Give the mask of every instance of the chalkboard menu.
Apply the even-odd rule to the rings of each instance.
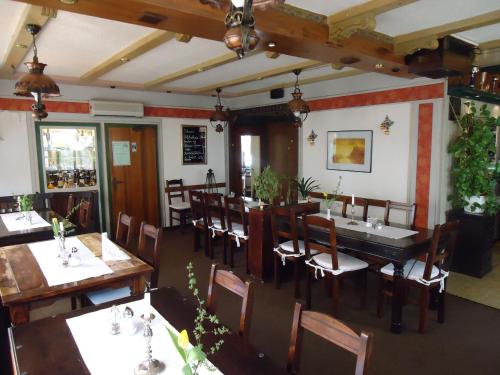
[[[207,127],[205,126],[182,125],[182,161],[183,165],[207,164],[206,150],[207,136]]]

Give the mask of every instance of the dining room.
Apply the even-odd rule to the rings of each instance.
[[[497,339],[500,325],[500,95],[500,5],[497,0],[345,0],[332,2],[316,0],[106,0],[0,0],[0,301],[0,375],[73,374],[468,374],[480,370],[486,375],[500,373]]]

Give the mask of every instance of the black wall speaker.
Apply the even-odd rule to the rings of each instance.
[[[270,91],[270,98],[273,99],[280,99],[284,97],[284,89],[282,88],[277,88],[279,89],[274,89]]]

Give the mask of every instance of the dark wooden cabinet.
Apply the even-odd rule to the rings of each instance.
[[[495,216],[484,215],[480,214],[472,214],[466,213],[462,210],[452,210],[448,212],[448,219],[452,220],[456,219],[460,220],[457,243],[452,259],[451,270],[457,272],[480,278],[492,270],[492,249],[495,238]]]

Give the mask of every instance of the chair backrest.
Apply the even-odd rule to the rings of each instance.
[[[296,302],[294,312],[291,334],[290,344],[288,352],[287,370],[290,372],[296,372],[297,370],[300,354],[303,331],[307,330],[340,347],[356,355],[357,357],[356,365],[354,375],[361,375],[366,374],[371,357],[373,342],[373,334],[363,332],[359,335],[350,328],[336,319],[328,315],[313,311],[303,311],[301,303]]]
[[[183,203],[184,201],[185,203],[185,198],[183,184],[183,180],[181,179],[174,179],[170,180],[166,180],[166,182],[168,201],[169,205],[173,204],[172,203],[172,198],[181,198]],[[179,190],[173,192],[169,189],[174,189],[172,188],[177,188]]]
[[[248,228],[247,221],[245,213],[245,206],[244,201],[242,197],[232,197],[224,196],[224,205],[227,223],[227,227],[229,232],[233,232],[233,223],[238,223],[242,225],[244,231],[244,235],[248,235]]]
[[[162,238],[162,231],[160,227],[158,228],[143,221],[141,222],[139,239],[138,250],[138,257],[154,268],[150,281],[152,288],[157,288],[159,276],[160,258],[160,249]]]
[[[51,198],[52,200],[54,194],[52,193],[35,193],[33,197],[32,195],[33,201],[33,209],[36,210],[43,210],[50,209],[51,207]]]
[[[207,219],[207,223],[209,227],[213,225],[215,219],[219,220],[222,229],[226,229],[225,218],[225,211],[222,202],[222,198],[220,194],[216,193],[205,193],[204,197],[204,201],[205,211]]]
[[[298,204],[294,206],[296,217],[300,217],[304,214],[312,214],[319,213],[320,211],[320,202],[310,202],[308,203]]]
[[[70,214],[73,209],[75,205],[75,202],[73,194],[69,194],[67,198],[66,212],[66,216],[70,215],[69,220],[71,220],[71,216],[74,216]]]
[[[124,214],[126,213],[119,212],[118,214],[115,238],[116,243],[128,249],[130,248],[131,243],[133,236],[133,230],[135,221],[134,217]]]
[[[332,260],[332,270],[338,270],[338,262],[336,242],[336,238],[335,223],[333,219],[328,219],[319,216],[305,215],[303,216],[304,230],[304,243],[306,259],[310,259],[311,255],[311,249],[324,253],[331,254]],[[330,242],[329,246],[314,242],[309,240],[310,230],[315,227],[320,230],[325,230],[329,232],[329,236]]]
[[[189,190],[189,199],[191,210],[191,215],[193,220],[197,220],[202,219],[204,224],[206,225],[206,216],[205,212],[204,193],[201,191]]]
[[[416,212],[417,208],[416,203],[410,204],[401,202],[397,202],[388,200],[386,202],[384,219],[385,225],[389,226],[390,224],[389,217],[390,219],[390,214],[391,210],[398,210],[406,212],[407,216],[409,219],[412,230],[415,228]]]
[[[454,220],[441,225],[435,225],[430,250],[427,256],[423,277],[426,281],[431,279],[433,265],[435,265],[441,270],[443,266],[447,266],[447,261],[450,260],[455,248],[459,222],[458,220]]]
[[[78,219],[78,227],[82,229],[86,229],[90,227],[91,219],[92,219],[91,204],[89,200],[82,200],[80,203]]]
[[[355,206],[357,206],[362,207],[363,211],[362,212],[362,217],[363,221],[367,221],[368,211],[368,202],[367,198],[355,197]],[[351,214],[347,212],[347,208],[352,205],[352,197],[346,197],[343,199],[342,214],[343,217],[346,217]]]
[[[248,333],[250,326],[251,315],[253,300],[253,283],[249,281],[245,282],[230,271],[223,270],[219,270],[217,265],[213,263],[211,270],[209,282],[207,304],[207,309],[214,314],[215,308],[215,292],[214,285],[219,285],[243,298],[241,310],[238,333],[244,337],[248,337]]]
[[[279,207],[273,206],[271,209],[271,229],[274,248],[279,248],[280,238],[285,238],[293,241],[294,253],[298,254],[299,252],[298,234],[297,227],[297,215],[295,207]]]

